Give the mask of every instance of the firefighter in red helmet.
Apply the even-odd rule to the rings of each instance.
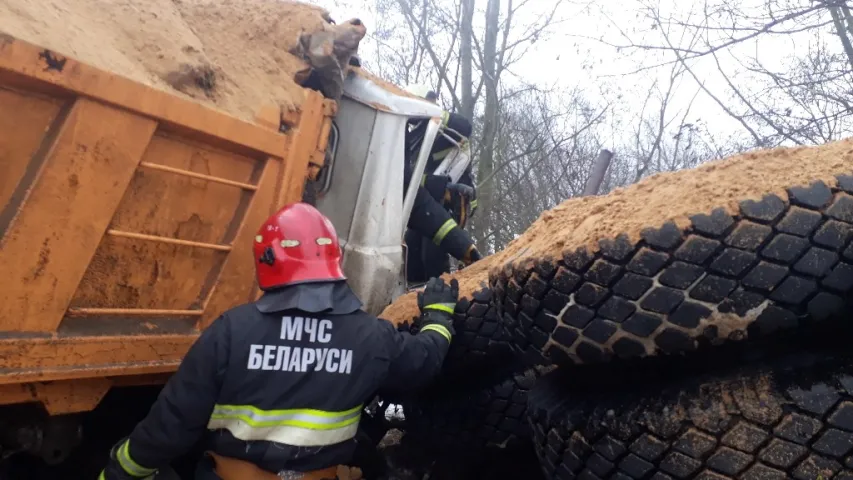
[[[147,415],[128,436],[113,447],[108,465],[99,478],[106,480],[150,478],[201,440],[207,452],[197,468],[196,479],[236,480],[269,478],[336,479],[335,466],[349,462],[355,448],[355,437],[364,403],[378,390],[416,389],[425,385],[439,372],[454,332],[451,318],[458,296],[458,285],[433,278],[418,298],[424,324],[417,335],[397,331],[391,323],[367,314],[347,283],[341,267],[342,252],[334,228],[327,218],[309,204],[295,203],[281,209],[264,223],[255,237],[254,250],[258,282],[264,293],[259,300],[227,310],[201,333]]]

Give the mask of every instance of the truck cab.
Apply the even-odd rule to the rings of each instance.
[[[441,130],[440,123],[443,111],[439,106],[430,102],[390,91],[365,76],[352,73],[345,79],[344,92],[331,128],[325,164],[317,179],[316,207],[334,223],[344,249],[344,269],[351,287],[364,303],[366,312],[377,314],[406,290],[406,254],[403,240],[419,183],[424,172],[433,142]],[[427,132],[415,159],[412,177],[408,185],[404,185],[405,145],[407,126],[411,120],[429,118]]]

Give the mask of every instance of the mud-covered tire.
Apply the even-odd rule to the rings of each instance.
[[[512,373],[508,372],[489,379],[470,379],[467,383],[455,383],[440,381],[418,395],[403,402],[403,410],[406,420],[406,436],[414,439],[424,448],[442,452],[470,452],[492,448],[516,447],[529,441],[530,434],[526,418],[527,396],[541,373],[536,369]]]
[[[557,371],[541,378],[529,396],[529,420],[541,466],[548,479],[703,479],[782,479],[853,478],[853,363],[849,351],[843,356],[830,356],[825,353],[789,355],[783,359],[739,368],[721,375],[689,376],[662,384],[637,378],[609,391],[569,387],[564,372]]]
[[[527,263],[508,264],[490,277],[500,315],[516,352],[529,364],[586,364],[606,361],[615,357],[628,358],[685,352],[731,340],[751,339],[821,321],[848,309],[845,297],[853,288],[853,176],[838,176],[837,187],[830,189],[823,181],[787,189],[787,199],[771,193],[760,200],[743,200],[734,217],[721,208],[690,217],[690,224],[684,231],[672,222],[642,231],[640,241],[632,242],[627,235],[599,242],[600,248],[595,253],[585,248],[564,252],[561,259],[534,259]]]
[[[492,291],[487,287],[474,292],[470,297],[459,298],[453,317],[453,322],[455,333],[443,366],[442,376],[452,378],[470,377],[484,371],[500,369],[514,362],[514,357],[507,333],[498,319],[496,308],[492,304]],[[402,327],[416,333],[420,326],[416,318],[411,323]]]

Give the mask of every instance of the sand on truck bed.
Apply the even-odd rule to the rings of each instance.
[[[262,106],[273,104],[288,110],[301,104],[305,92],[293,79],[295,73],[307,67],[304,62],[288,52],[297,44],[301,32],[314,33],[324,29],[326,10],[315,6],[293,1],[275,0],[5,0],[0,3],[0,31],[21,39],[75,58],[80,61],[165,91],[180,94],[249,121]]]
[[[556,207],[543,213],[522,235],[510,243],[507,248],[447,278],[456,278],[460,283],[460,295],[470,298],[473,293],[488,284],[490,271],[494,273],[507,264],[520,265],[528,261],[560,257],[563,252],[585,247],[591,252],[599,251],[599,240],[614,238],[625,233],[633,243],[638,241],[642,230],[649,227],[657,228],[671,220],[683,230],[690,226],[689,215],[706,214],[719,207],[734,215],[738,210],[738,202],[749,199],[758,200],[770,192],[787,201],[786,187],[805,185],[821,180],[831,187],[838,183],[833,175],[853,173],[853,140],[847,139],[817,147],[778,148],[750,152],[704,164],[694,169],[658,174],[603,196],[568,199]],[[380,316],[397,324],[406,322],[417,316],[416,293],[412,292],[400,298],[384,310]]]

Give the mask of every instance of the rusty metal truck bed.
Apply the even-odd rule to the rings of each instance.
[[[183,98],[145,86],[7,36],[0,36],[0,339],[0,404],[41,401],[50,414],[90,411],[113,385],[160,383],[176,366],[199,332],[227,308],[252,299],[257,294],[250,248],[256,227],[278,206],[300,199],[309,161],[324,149],[320,132],[327,131],[331,107],[317,92],[308,91],[301,111],[282,114],[274,107],[260,108],[256,123],[248,123]],[[285,134],[278,129],[282,118],[291,118],[291,126]]]

